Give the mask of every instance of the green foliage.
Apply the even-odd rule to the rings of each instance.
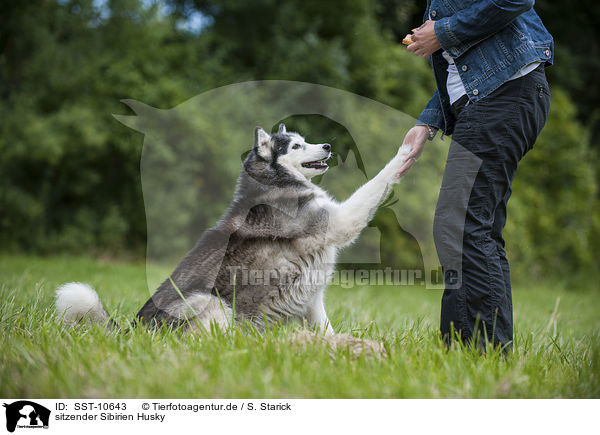
[[[599,28],[596,24],[600,18],[600,9],[594,0],[578,0],[574,2],[560,2],[549,0],[537,0],[535,4],[535,9],[542,19],[545,25],[551,32],[556,42],[555,53],[555,61],[556,67],[548,71],[551,82],[568,91],[572,100],[576,101],[576,112],[578,119],[585,123],[593,132],[592,145],[596,150],[600,149],[600,141],[596,138],[600,132],[600,109],[597,102],[600,97],[600,84],[597,79],[600,72],[600,33]]]
[[[574,119],[575,107],[563,91],[555,89],[552,96],[552,107],[548,121],[534,148],[522,162],[513,186],[514,193],[509,203],[509,218],[506,230],[506,235],[510,257],[518,272],[531,278],[551,278],[558,275],[563,278],[580,273],[587,277],[594,270],[600,251],[600,241],[598,237],[600,226],[600,204],[598,200],[597,171],[598,156],[590,149],[587,131]]]
[[[160,16],[156,7],[145,9],[136,1],[114,2],[110,17],[103,20],[91,1],[60,3],[42,0],[16,5],[7,11],[12,31],[0,56],[0,94],[5,96],[0,104],[0,174],[0,243],[4,249],[16,248],[39,252],[88,250],[101,251],[120,249],[142,251],[145,237],[145,223],[139,172],[141,138],[114,120],[110,113],[122,111],[119,100],[125,97],[139,97],[150,104],[172,106],[197,90],[195,72],[187,68],[186,60],[197,56],[186,43],[189,37],[176,31],[172,20]]]
[[[143,253],[146,243],[146,222],[140,172],[142,136],[117,122],[111,113],[132,114],[118,101],[128,97],[162,109],[169,109],[202,92],[226,84],[255,79],[281,79],[323,84],[365,96],[416,117],[434,90],[434,82],[427,62],[408,53],[397,39],[421,21],[420,2],[395,0],[293,1],[178,0],[150,3],[136,0],[100,2],[89,0],[35,0],[26,2],[3,2],[0,8],[0,202],[0,245],[3,250],[37,252]],[[567,37],[557,43],[557,53],[566,55],[549,74],[570,92],[569,96],[552,84],[553,99],[550,119],[535,148],[522,163],[515,183],[506,236],[514,271],[523,276],[567,276],[592,270],[600,242],[597,154],[591,151],[588,127],[576,122],[577,110],[588,112],[593,122],[593,97],[586,95],[589,70]],[[182,172],[203,171],[215,185],[223,186],[199,212],[194,196],[187,196],[182,207],[167,190],[160,199],[170,221],[158,221],[164,231],[162,244],[173,243],[181,250],[205,227],[215,221],[229,201],[239,164],[240,149],[248,149],[248,130],[239,128],[234,131],[215,130],[203,138],[202,160],[188,160]],[[357,114],[353,119],[373,141],[370,150],[377,164],[384,162],[405,133],[406,125]],[[420,253],[413,239],[398,231],[393,216],[384,209],[376,217],[377,227],[388,228],[381,256],[406,265]],[[307,116],[288,120],[311,139],[333,140],[335,152],[349,150],[359,142],[337,123]],[[416,170],[426,171],[432,181],[440,175],[447,141],[430,146]],[[410,211],[419,206],[419,197],[435,202],[436,189],[415,186],[402,202]],[[174,135],[200,131],[209,132],[215,120],[200,118],[180,121]],[[200,10],[207,26],[196,32],[183,30],[181,23]],[[349,180],[328,186],[326,176],[322,183],[341,199],[355,186]],[[551,32],[560,9],[540,1],[541,10],[549,19]],[[221,109],[235,121],[235,106]],[[416,216],[408,211],[403,217],[408,224]],[[568,62],[568,52],[577,58],[576,64]],[[219,166],[201,167],[217,160]],[[173,188],[183,181],[174,177]],[[188,138],[185,149],[194,147]],[[183,234],[174,230],[185,226]]]

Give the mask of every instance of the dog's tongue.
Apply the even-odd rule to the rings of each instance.
[[[326,161],[317,161],[313,162],[310,162],[303,164],[303,166],[311,168],[318,168],[327,166],[328,165],[324,162]]]

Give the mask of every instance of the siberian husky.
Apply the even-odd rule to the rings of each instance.
[[[329,143],[310,144],[298,133],[288,132],[282,123],[276,134],[269,134],[259,126],[255,130],[253,148],[244,161],[233,202],[216,226],[204,232],[199,241],[139,311],[136,318],[142,323],[181,326],[189,330],[208,329],[213,325],[225,328],[234,321],[247,321],[261,330],[268,324],[298,320],[329,335],[334,333],[324,307],[324,292],[335,265],[337,251],[352,243],[367,225],[377,209],[410,163],[404,162],[411,149],[409,145],[402,145],[395,157],[372,179],[358,189],[345,202],[337,202],[311,181],[312,177],[326,173],[332,152]],[[69,283],[57,288],[56,308],[66,323],[71,323],[84,319],[112,324],[95,291],[84,283]]]

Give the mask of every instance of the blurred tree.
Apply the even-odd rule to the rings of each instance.
[[[594,0],[576,0],[568,2],[560,2],[549,0],[537,0],[534,6],[546,26],[556,41],[555,58],[555,67],[548,69],[550,83],[565,89],[575,103],[576,114],[580,120],[592,130],[591,145],[600,151],[600,141],[597,137],[600,133],[600,108],[598,104],[600,97],[600,84],[597,79],[600,74],[600,30],[598,26],[600,19],[600,6]]]
[[[533,150],[526,155],[517,174],[513,188],[513,195],[508,205],[510,214],[505,233],[510,258],[518,275],[545,279],[559,276],[566,281],[577,276],[587,280],[596,267],[597,259],[600,254],[600,203],[597,199],[598,189],[596,178],[598,167],[596,154],[589,146],[589,138],[581,124],[575,120],[576,107],[563,90],[555,89],[553,93],[553,105],[547,124],[538,139]]]
[[[196,57],[203,51],[199,44],[187,45],[194,38],[176,31],[171,20],[160,16],[157,5],[147,8],[135,0],[109,2],[100,8],[92,0],[70,1],[35,0],[31,2],[3,2],[0,54],[0,151],[4,157],[0,161],[0,210],[0,242],[5,249],[11,247],[49,253],[57,249],[82,250],[116,250],[121,247],[142,251],[145,237],[145,224],[139,177],[140,137],[113,120],[110,113],[123,110],[119,103],[120,98],[137,96],[150,104],[172,106],[203,87],[211,87],[214,83],[199,84],[196,74],[204,67],[210,70],[211,61],[200,64]]]
[[[140,179],[141,136],[112,119],[111,113],[131,113],[118,100],[129,97],[160,108],[170,108],[208,89],[245,80],[274,79],[306,81],[348,90],[417,116],[432,93],[435,84],[427,62],[408,53],[398,40],[421,21],[425,1],[409,0],[255,0],[244,2],[233,0],[32,0],[25,2],[0,2],[0,211],[0,245],[2,250],[23,250],[31,252],[143,252],[146,240],[146,225]],[[543,276],[550,272],[561,275],[590,269],[600,253],[600,224],[598,220],[598,157],[589,146],[597,143],[597,131],[590,135],[587,128],[597,120],[598,85],[594,81],[598,68],[597,6],[589,0],[562,4],[541,0],[535,6],[557,41],[556,66],[549,70],[554,97],[550,120],[535,149],[524,161],[510,205],[512,218],[507,229],[509,252],[517,268]],[[341,151],[352,149],[354,141],[339,124],[307,117],[297,120],[298,128],[310,138],[340,138],[332,144]],[[369,118],[366,132],[384,136],[397,128]],[[392,261],[396,244],[409,243],[399,232],[389,239],[381,255]],[[208,156],[227,156],[231,150],[219,148],[222,132],[216,132]],[[221,178],[230,177],[239,163],[239,154],[216,169],[222,170]],[[398,225],[382,211],[377,218],[379,228],[392,228]],[[427,151],[436,162],[445,152],[443,147],[429,147]],[[230,198],[216,198],[210,207],[219,207]],[[209,210],[202,222],[213,220],[216,210]],[[189,219],[189,212],[173,215],[179,220]],[[398,129],[398,145],[402,138],[402,129]],[[403,253],[414,254],[414,245]]]
[[[195,10],[210,18],[211,25],[205,32],[211,43],[212,50],[219,53],[224,64],[237,72],[236,79],[240,81],[251,79],[281,79],[311,82],[348,90],[394,106],[415,116],[419,114],[422,104],[434,89],[434,83],[426,62],[411,55],[400,45],[392,41],[388,31],[382,32],[376,16],[383,15],[378,4],[369,0],[336,0],[324,2],[317,0],[291,1],[257,0],[242,2],[234,0],[171,0],[178,17],[187,17]]]

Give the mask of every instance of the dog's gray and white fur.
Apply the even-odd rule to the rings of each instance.
[[[195,329],[199,325],[210,330],[211,323],[226,328],[233,319],[249,321],[261,330],[268,323],[286,322],[295,318],[328,334],[333,333],[324,305],[325,277],[331,276],[336,262],[337,251],[356,240],[394,184],[399,181],[397,174],[410,150],[408,145],[401,146],[395,157],[372,179],[361,187],[343,203],[336,202],[323,190],[309,181],[314,176],[322,174],[328,169],[326,161],[331,155],[330,144],[308,144],[300,134],[287,131],[282,123],[277,133],[270,135],[258,126],[255,130],[254,146],[244,162],[233,203],[216,226],[204,232],[198,242],[137,314],[139,321],[150,323],[165,323]],[[75,322],[84,318],[99,322],[109,322],[109,317],[93,289],[82,283],[68,283],[58,289],[56,307],[66,322]],[[242,269],[253,271],[277,271],[277,275],[264,282],[243,282]]]

